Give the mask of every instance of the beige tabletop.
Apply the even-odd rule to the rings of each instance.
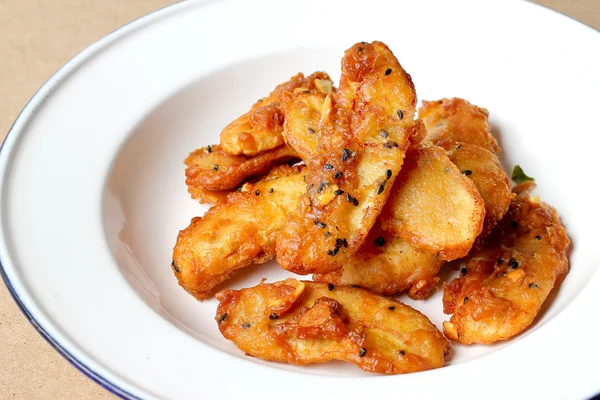
[[[157,9],[176,2],[169,0],[0,0],[0,139],[3,139],[17,115],[38,88],[58,69],[71,58],[93,42],[126,23]],[[109,399],[116,398],[74,368],[45,342],[27,321],[16,306],[4,285],[0,284],[0,399]],[[577,19],[600,30],[600,0],[537,0],[536,2],[545,5]]]

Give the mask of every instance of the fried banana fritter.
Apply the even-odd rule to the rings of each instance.
[[[305,192],[304,174],[301,167],[278,166],[266,178],[254,184],[245,184],[241,192],[233,192],[228,195],[227,200],[214,206],[202,217],[195,217],[186,229],[180,231],[174,248],[172,269],[181,286],[199,300],[209,297],[215,287],[236,271],[252,264],[263,263],[275,256],[275,237],[285,222],[288,211],[295,208],[299,197]]]
[[[325,274],[313,274],[313,280],[320,282],[327,282],[339,285],[354,285],[369,289],[376,293],[384,295],[393,295],[408,289],[408,296],[414,299],[422,299],[426,298],[439,279],[437,275],[442,265],[445,261],[439,258],[436,251],[419,249],[391,232],[381,228],[379,221],[377,221],[360,249],[348,259],[342,268]]]
[[[526,329],[533,321],[552,289],[561,282],[569,270],[567,253],[570,245],[570,241],[556,211],[550,206],[525,193],[512,200],[508,213],[488,238],[484,249],[470,256],[460,277],[453,280],[446,287],[444,293],[444,313],[453,314],[449,322],[444,322],[444,330],[446,337],[464,344],[481,343],[486,344],[508,339]]]
[[[467,143],[483,147],[494,153],[498,153],[500,148],[496,140],[492,135],[487,110],[473,105],[467,101],[459,98],[454,98],[435,101],[423,101],[422,106],[419,110],[419,116],[423,121],[427,129],[427,135],[425,139],[448,150],[461,143]]]
[[[498,158],[495,154],[481,147],[469,144],[460,144],[448,153],[450,159],[458,168],[465,175],[472,180],[484,200],[486,212],[483,227],[480,238],[485,238],[503,217],[507,211],[514,195],[511,191],[510,181],[506,173],[502,167]]]
[[[308,167],[307,182],[307,194],[301,198],[297,210],[290,215],[277,241],[277,259],[283,268],[301,274],[329,272],[340,268],[344,263],[362,244],[380,212],[403,162],[405,152],[411,139],[417,136],[421,125],[414,120],[416,100],[415,90],[409,75],[404,71],[390,50],[380,41],[370,44],[360,43],[347,50],[342,60],[342,72],[339,89],[335,93],[328,95],[322,107],[321,120],[318,127],[317,150],[313,157],[304,160]],[[339,240],[344,241],[344,247],[335,246]]]
[[[266,174],[275,166],[286,163],[290,164],[299,161],[299,157],[293,149],[285,144],[251,157],[240,155],[231,155],[223,150],[221,146],[214,145],[199,149],[191,153],[185,160],[186,170],[186,183],[190,191],[194,188],[201,187],[207,190],[226,190],[236,188],[250,177]]]
[[[215,319],[222,334],[248,355],[271,361],[295,364],[321,363],[333,360],[341,360],[355,364],[365,371],[388,374],[399,374],[437,368],[444,365],[444,356],[449,352],[449,343],[425,315],[397,301],[372,294],[363,289],[290,279],[275,283],[262,283],[255,287],[239,290],[224,290],[215,295],[220,302]]]
[[[260,100],[254,104],[248,113],[244,114],[229,124],[221,133],[220,139],[223,150],[233,155],[243,154],[248,156],[252,156],[277,147],[285,143],[281,134],[283,129],[284,117],[280,108],[281,96],[284,92],[298,93],[307,90],[315,90],[325,94],[329,93],[333,90],[332,81],[325,72],[317,72],[307,77],[300,73],[293,77],[288,81],[277,86],[269,96]]]
[[[201,203],[208,203],[214,205],[226,201],[228,195],[232,192],[227,190],[217,190],[215,191],[206,189],[200,186],[188,186],[188,191],[193,199],[197,200]]]
[[[420,249],[425,249],[438,252],[441,259],[452,260],[465,256],[482,230],[485,213],[484,201],[472,181],[451,162],[443,149],[437,146],[415,146],[410,149],[396,183],[393,194],[388,201],[381,216],[382,225],[384,229],[395,232],[398,236]]]

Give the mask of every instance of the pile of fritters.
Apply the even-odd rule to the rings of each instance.
[[[555,209],[528,194],[531,182],[512,187],[496,155],[501,150],[491,131],[487,111],[459,98],[425,101],[416,114],[417,95],[411,79],[384,43],[360,43],[345,51],[338,89],[325,72],[297,76],[282,84],[221,132],[221,143],[196,150],[186,160],[186,181],[192,198],[215,205],[178,234],[171,267],[181,286],[200,301],[212,297],[216,287],[240,269],[276,258],[282,268],[300,275],[312,274],[313,282],[288,279],[240,290],[223,290],[215,295],[220,303],[215,318],[222,334],[249,355],[273,361],[301,364],[340,360],[351,362],[366,371],[390,374],[411,372],[441,367],[449,350],[449,339],[463,344],[488,343],[507,339],[528,328],[551,291],[568,273],[567,249],[571,245]],[[451,317],[441,332],[421,313],[388,297],[407,290],[410,298],[424,300],[439,283],[439,271],[445,263],[462,258],[465,262],[459,277],[444,285],[443,308]]]

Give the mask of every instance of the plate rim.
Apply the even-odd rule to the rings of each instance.
[[[33,114],[44,102],[61,84],[63,79],[76,72],[79,67],[116,41],[155,21],[186,8],[200,5],[205,6],[215,3],[221,3],[229,0],[190,0],[178,2],[159,8],[128,23],[114,30],[91,44],[71,58],[54,73],[31,97],[16,117],[0,147],[0,186],[4,186],[7,167],[11,165],[14,147],[20,139]],[[141,397],[125,389],[93,369],[95,363],[91,361],[92,366],[88,365],[76,357],[48,332],[22,300],[6,272],[2,255],[6,252],[6,243],[4,235],[0,239],[0,275],[12,298],[24,316],[38,333],[47,341],[49,345],[79,371],[106,390],[123,399],[137,399],[152,398],[153,395],[142,387],[137,388],[147,397]],[[598,34],[600,30],[590,26],[570,16],[542,4],[526,1],[530,4],[546,10],[565,18],[576,24]],[[513,0],[513,3],[521,3],[523,0]],[[587,394],[593,397],[595,392]],[[596,270],[592,275],[598,275]]]

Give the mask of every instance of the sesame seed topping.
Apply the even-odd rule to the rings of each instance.
[[[349,203],[353,203],[353,197],[348,193],[346,193],[346,199]]]
[[[209,145],[207,147],[207,152],[210,153],[212,152],[212,147],[213,146]]]
[[[385,71],[385,75],[387,76],[391,74],[392,70],[393,69],[389,68]]]
[[[219,318],[219,323],[224,323],[227,319],[228,315],[229,314],[225,313]]]
[[[391,169],[388,169],[386,172],[386,179],[390,179],[392,177],[392,173]]]
[[[398,144],[397,143],[392,141],[389,141],[385,143],[384,146],[385,147],[389,149],[393,148],[394,147],[398,147]]]
[[[335,286],[331,283],[328,284],[328,289],[329,291],[333,291],[334,287]]]
[[[361,358],[365,356],[367,351],[366,348],[361,348],[359,352],[359,355]]]
[[[508,261],[507,265],[514,269],[518,268],[519,264],[519,263],[516,259],[512,258]]]
[[[315,220],[315,225],[316,225],[320,228],[325,228],[326,226],[326,224],[322,222],[317,220],[316,222]]]
[[[352,151],[344,147],[342,156],[341,160],[344,161],[348,160],[347,159],[351,157],[352,153]]]
[[[465,171],[461,171],[461,173],[468,176],[472,174],[472,171],[470,170],[463,170]]]
[[[215,171],[218,171],[219,167],[218,165],[215,165],[211,168]]]
[[[340,189],[334,191],[334,195],[338,196],[344,193],[344,191]]]
[[[463,301],[463,304],[466,304],[469,300],[468,296],[467,298],[466,296]]]
[[[397,114],[399,118],[399,119],[403,119],[403,112],[402,110],[398,110],[397,113]]]
[[[535,283],[529,283],[528,287],[531,288],[538,288],[539,286]]]
[[[309,132],[314,134],[316,132],[313,128],[309,127],[308,126],[308,130]]]
[[[539,235],[538,234],[535,238],[538,240],[541,240],[543,238]]]
[[[385,245],[385,239],[381,236],[380,236],[375,239],[374,244],[379,247],[381,247]]]
[[[247,322],[245,322],[242,326],[242,328],[246,329],[250,327],[250,324]]]
[[[467,274],[467,270],[464,266],[460,271],[462,275],[466,275]]]
[[[335,168],[330,164],[324,164],[323,166],[323,170],[328,171],[328,170],[332,170]]]
[[[334,175],[334,177],[333,175],[334,179],[338,179],[342,177],[342,175],[343,175],[341,171],[337,171]]]
[[[259,196],[260,194],[260,190],[256,190],[255,193],[256,196]]]
[[[273,187],[272,189],[271,187],[269,190],[269,193],[273,193],[274,191]]]
[[[377,194],[381,194],[384,190],[385,189],[385,185],[386,181],[385,181],[379,186]]]
[[[383,138],[387,138],[389,134],[388,133],[388,132],[383,129],[382,128],[380,133]]]
[[[400,349],[399,354],[400,356],[404,356],[406,354],[405,351],[401,350]]]
[[[273,313],[268,317],[272,320],[275,320],[279,318],[279,315],[275,313]]]
[[[393,311],[395,310],[395,306],[390,306],[389,305],[388,310]]]

